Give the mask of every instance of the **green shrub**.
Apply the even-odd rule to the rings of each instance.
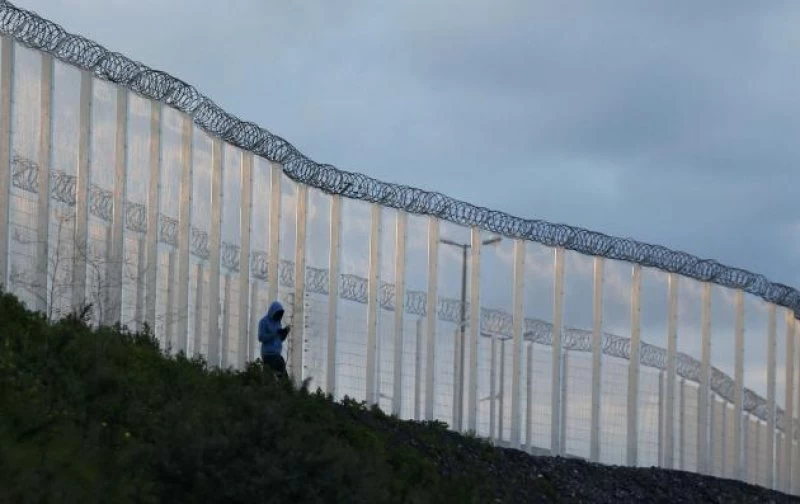
[[[336,405],[329,396],[277,381],[256,362],[241,371],[211,370],[203,359],[165,356],[149,329],[134,334],[121,327],[92,329],[84,322],[88,312],[49,325],[40,315],[27,311],[15,297],[3,293],[0,297],[0,484],[4,498],[11,502],[349,502],[475,502],[477,486],[467,475],[461,478],[443,476],[435,458],[403,440],[397,429],[414,430],[425,441],[435,443],[447,426],[404,423],[348,398]]]

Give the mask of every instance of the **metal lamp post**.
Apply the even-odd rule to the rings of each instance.
[[[463,399],[464,369],[465,348],[466,308],[467,274],[467,252],[471,245],[446,239],[439,239],[441,243],[461,248],[462,252],[462,279],[461,296],[460,319],[459,329],[460,335],[460,343],[458,359],[459,364],[458,382],[460,386],[454,398],[455,403],[454,408],[457,413],[454,419],[454,428],[458,431],[462,431]],[[496,236],[482,241],[481,245],[490,245],[502,241],[502,236]]]

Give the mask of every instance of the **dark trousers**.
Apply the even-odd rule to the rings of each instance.
[[[276,355],[269,354],[261,356],[265,365],[273,371],[278,377],[288,379],[288,374],[286,368],[286,364],[284,358],[280,355]]]

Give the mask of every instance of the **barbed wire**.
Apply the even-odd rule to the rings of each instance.
[[[68,64],[91,72],[98,78],[115,83],[147,98],[161,102],[188,114],[199,127],[231,144],[281,165],[289,178],[326,192],[402,210],[412,213],[432,216],[464,226],[473,226],[511,238],[519,238],[590,255],[631,262],[734,289],[741,289],[767,301],[793,310],[796,318],[800,318],[800,292],[786,285],[772,282],[762,275],[656,245],[611,236],[581,228],[534,219],[526,219],[451,198],[440,193],[380,181],[362,174],[341,170],[329,164],[317,163],[304,155],[286,140],[251,122],[243,121],[224,110],[194,87],[162,71],[155,70],[79,35],[69,33],[60,26],[30,11],[18,8],[9,2],[2,0],[0,4],[0,33],[12,37],[25,46],[45,52]]]

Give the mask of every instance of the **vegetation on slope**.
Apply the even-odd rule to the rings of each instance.
[[[497,449],[482,441],[449,432],[443,424],[403,422],[348,400],[338,405],[328,397],[276,381],[256,363],[241,372],[210,370],[203,360],[165,356],[149,332],[135,334],[116,328],[90,329],[77,315],[53,324],[26,310],[13,296],[0,294],[0,502],[336,502],[359,503],[404,502],[622,502],[641,500],[649,502],[754,502],[787,500],[785,496],[743,484],[675,472],[602,467],[571,460],[531,457],[520,451]]]

